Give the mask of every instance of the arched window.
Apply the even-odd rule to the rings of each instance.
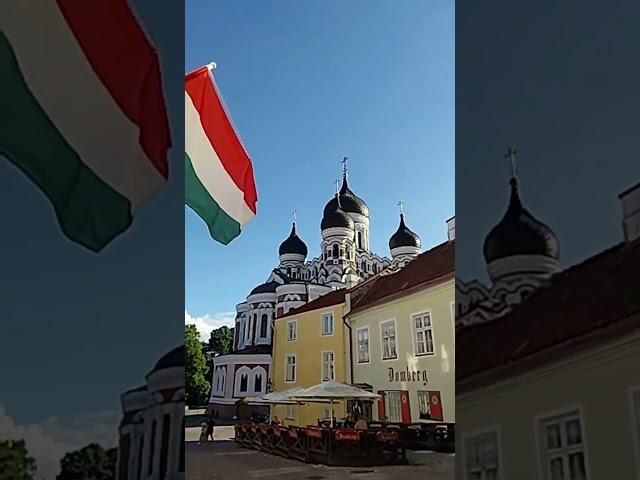
[[[292,271],[291,267],[287,267],[287,272],[288,276],[291,276],[292,275]]]
[[[360,231],[357,231],[357,242],[358,248],[362,249],[362,235]]]
[[[334,244],[333,247],[333,256],[334,258],[338,258],[338,255],[339,249],[337,244]]]
[[[263,314],[261,318],[260,333],[260,337],[262,338],[266,338],[267,336],[268,321],[268,317],[267,314]]]
[[[263,375],[259,374],[255,376],[254,387],[254,392],[261,392],[262,390],[262,376]]]
[[[241,375],[240,387],[240,391],[242,392],[246,392],[247,391],[248,375],[246,374],[242,374],[244,375]]]
[[[331,257],[331,250],[328,248],[326,251],[326,259],[332,258]]]
[[[340,257],[343,258],[344,256],[344,251],[341,247],[339,254],[340,252]]]
[[[362,268],[363,273],[366,272],[366,263],[363,259],[361,266],[361,270]]]

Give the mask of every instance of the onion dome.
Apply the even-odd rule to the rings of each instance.
[[[260,285],[259,285],[252,290],[249,295],[259,294],[266,293],[275,293],[277,286],[280,285],[278,282],[267,282]]]
[[[337,227],[353,229],[354,227],[354,222],[346,212],[342,209],[339,194],[336,194],[332,208],[326,208],[321,223],[321,229],[324,230],[330,228]],[[326,207],[330,207],[328,203]]]
[[[367,217],[369,216],[369,212],[367,204],[350,190],[348,186],[347,176],[344,172],[342,186],[339,192],[340,202],[341,207],[344,212],[359,214]],[[337,202],[336,197],[333,197],[326,205],[324,209],[324,214],[330,211],[334,210]]]
[[[164,355],[159,359],[153,369],[155,371],[175,367],[182,367],[185,365],[184,358],[185,353],[184,350],[184,345],[177,347]]]
[[[520,255],[536,255],[548,257],[557,260],[559,256],[559,246],[556,236],[550,228],[535,218],[528,210],[523,207],[520,197],[517,178],[512,177],[510,181],[511,189],[510,201],[506,212],[501,221],[493,228],[485,239],[484,248],[484,254],[485,260],[488,264],[498,259]]]
[[[296,224],[297,223],[293,222],[292,229],[290,234],[288,238],[283,241],[280,245],[279,250],[279,255],[288,254],[297,254],[302,255],[306,257],[308,250],[306,245],[299,237],[296,232]]]
[[[390,237],[389,244],[390,251],[400,247],[410,247],[421,248],[421,241],[418,235],[416,234],[407,227],[404,221],[404,216],[401,212],[400,217],[400,224],[396,232]]]

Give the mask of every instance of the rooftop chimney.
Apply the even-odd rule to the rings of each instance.
[[[448,232],[448,240],[451,241],[455,240],[455,216],[452,217],[446,221]]]
[[[639,238],[640,238],[640,182],[634,186],[621,193],[619,196],[622,206],[623,214],[623,229],[626,242],[631,242]]]

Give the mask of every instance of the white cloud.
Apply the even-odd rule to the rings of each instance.
[[[55,417],[51,417],[40,423],[24,424],[17,424],[7,413],[4,408],[0,405],[0,439],[24,439],[30,455],[35,458],[37,465],[37,479],[53,480],[59,472],[61,458],[67,453],[81,448],[91,443],[98,443],[107,448],[115,446],[117,441],[117,426],[122,414],[115,411],[109,411],[73,416],[62,420]]]
[[[185,325],[190,324],[194,324],[200,334],[202,340],[206,341],[210,338],[211,331],[225,325],[231,328],[234,327],[234,321],[236,316],[236,312],[227,312],[212,314],[214,315],[207,314],[203,316],[197,316],[195,317],[191,315],[185,310]]]

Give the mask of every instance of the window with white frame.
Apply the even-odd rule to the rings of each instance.
[[[402,422],[401,399],[401,391],[386,391],[385,394],[385,409],[388,422]]]
[[[325,407],[324,412],[324,419],[329,419],[329,421],[332,417],[332,409],[329,407]]]
[[[429,398],[429,391],[418,391],[419,416],[420,419],[431,419],[431,414]]]
[[[383,360],[393,359],[397,359],[396,342],[396,327],[395,320],[391,320],[380,323],[382,347]]]
[[[287,322],[287,341],[292,341],[297,339],[297,321],[295,320],[291,320]]]
[[[296,355],[286,355],[285,359],[286,365],[285,380],[288,382],[295,382],[296,378]]]
[[[286,408],[285,418],[290,420],[294,420],[295,418],[295,414],[294,405],[290,404],[288,404],[287,403]]]
[[[335,379],[335,367],[334,363],[335,361],[333,352],[322,352],[322,381],[327,381]]]
[[[357,348],[357,359],[358,363],[367,363],[370,361],[369,340],[369,327],[364,327],[356,330]]]
[[[542,463],[541,467],[542,477],[548,480],[587,480],[587,469],[585,457],[585,447],[583,435],[583,428],[579,412],[575,410],[567,413],[540,420],[539,426],[540,438],[539,438]]]
[[[423,314],[414,315],[413,318],[415,349],[416,355],[426,355],[434,353],[434,347],[432,326],[430,313],[421,313]]]
[[[496,480],[500,479],[500,462],[498,444],[498,431],[494,429],[466,437],[463,441],[464,449],[465,475],[464,480]]]
[[[322,315],[322,335],[332,335],[334,331],[334,318],[333,313],[327,313]]]

